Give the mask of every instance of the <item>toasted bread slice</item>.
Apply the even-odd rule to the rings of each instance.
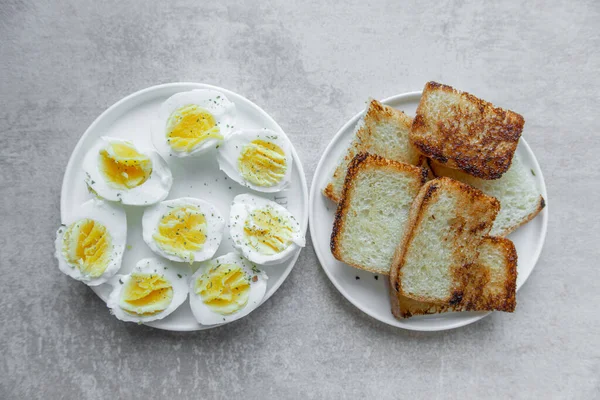
[[[388,275],[390,266],[396,247],[402,240],[411,205],[420,188],[426,180],[426,171],[421,168],[399,162],[388,160],[378,156],[360,153],[351,161],[336,214],[331,239],[331,250],[335,258],[351,266],[379,274]]]
[[[537,188],[533,172],[525,167],[519,157],[515,155],[511,167],[502,177],[496,180],[483,180],[460,171],[447,168],[433,161],[430,162],[431,169],[436,176],[446,176],[468,184],[500,200],[500,211],[489,234],[493,236],[506,236],[517,228],[533,219],[545,206],[545,200]]]
[[[418,165],[422,162],[420,155],[409,142],[408,135],[413,120],[401,111],[371,99],[365,112],[357,124],[355,138],[344,156],[340,161],[330,181],[322,193],[334,202],[339,202],[348,166],[351,160],[360,152],[375,154],[391,160],[403,162],[414,165]]]
[[[391,266],[390,278],[393,309],[398,310],[398,294],[420,301],[441,304],[454,305],[460,303],[465,292],[464,278],[469,266],[477,259],[478,253],[477,249],[484,236],[488,233],[500,208],[499,201],[468,185],[449,178],[442,177],[427,182],[421,189],[411,207],[407,231],[402,242],[398,247]]]
[[[509,312],[514,312],[516,302],[517,254],[513,243],[509,239],[489,236],[484,238],[479,246],[479,255],[475,263],[470,265],[467,273],[463,276],[466,280],[464,294],[460,303],[453,305],[421,302],[404,296],[398,296],[398,309],[393,313],[399,317],[406,318],[416,315],[435,314],[444,312],[463,311],[491,311],[495,310]]]
[[[495,107],[491,104],[472,95],[435,82],[429,82],[425,86],[410,132],[410,140],[417,150],[426,156],[452,169],[459,169],[471,175],[484,179],[498,179],[508,170],[522,132],[524,121],[522,116],[511,111]]]

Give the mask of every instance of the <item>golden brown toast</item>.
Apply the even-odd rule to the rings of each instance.
[[[444,312],[467,311],[496,311],[513,312],[516,304],[517,254],[513,243],[509,239],[489,236],[484,238],[479,246],[479,255],[475,263],[471,264],[464,275],[464,294],[460,303],[454,305],[429,303],[419,301],[399,295],[398,302],[398,308],[394,314],[405,319],[415,315],[435,314]]]
[[[458,305],[465,295],[465,277],[471,264],[478,258],[478,246],[491,228],[500,207],[498,200],[485,194],[479,190],[450,178],[442,177],[427,182],[420,190],[411,207],[407,229],[402,242],[396,249],[390,270],[390,283],[392,307],[395,316],[400,316],[399,299],[400,295],[420,301],[442,305]]]
[[[458,169],[482,179],[498,179],[508,170],[521,135],[524,123],[523,117],[515,112],[497,107],[468,93],[459,91],[449,86],[429,81],[425,86],[409,135],[411,142],[420,153],[450,168]]]
[[[330,243],[331,251],[335,258],[353,267],[388,276],[391,261],[397,246],[401,241],[404,234],[410,208],[414,198],[426,179],[426,170],[407,164],[364,153],[360,153],[351,161],[336,214]]]
[[[403,162],[414,165],[420,165],[424,159],[409,142],[408,136],[412,123],[412,119],[401,111],[383,104],[376,100],[371,99],[363,116],[357,124],[356,136],[347,151],[344,157],[339,163],[329,183],[323,190],[323,194],[334,202],[339,203],[348,165],[357,154],[363,152],[377,155],[391,160]]]

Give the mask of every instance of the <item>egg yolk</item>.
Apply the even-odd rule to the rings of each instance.
[[[154,315],[167,309],[173,298],[173,289],[171,283],[163,276],[158,274],[138,273],[132,273],[130,278],[123,287],[121,294],[120,308],[129,313],[144,316]]]
[[[147,156],[138,152],[133,145],[126,143],[111,143],[99,153],[99,168],[108,184],[117,189],[131,189],[141,185],[149,178],[152,172],[152,162]]]
[[[245,145],[240,154],[238,161],[238,169],[242,177],[247,181],[262,187],[270,187],[275,185],[283,179],[287,168],[285,154],[283,150],[277,145],[271,142],[258,139]]]
[[[263,209],[257,209],[252,212],[245,221],[244,232],[247,243],[249,245],[261,254],[272,255],[279,253],[286,249],[292,242],[294,232],[291,224],[288,218],[277,213],[274,209],[268,207]]]
[[[233,264],[221,264],[214,268],[210,269],[208,273],[202,275],[196,280],[195,287],[196,294],[200,295],[204,303],[215,312],[224,315],[231,314],[240,310],[247,304],[250,292],[250,281],[240,266]]]
[[[191,206],[185,206],[174,209],[166,214],[160,219],[157,230],[153,237],[158,246],[166,252],[180,257],[189,259],[191,263],[194,259],[194,252],[202,249],[206,239],[207,222],[205,216],[197,207]]]
[[[220,133],[220,129],[216,122],[215,117],[208,111],[196,105],[187,105],[173,112],[167,123],[167,142],[174,151],[181,152],[190,152],[204,141],[211,138],[218,139],[224,139]]]
[[[73,223],[67,227],[63,237],[63,257],[72,267],[80,269],[81,273],[92,278],[98,278],[103,274],[109,264],[111,252],[111,237],[105,226],[98,222],[91,219],[83,219]]]

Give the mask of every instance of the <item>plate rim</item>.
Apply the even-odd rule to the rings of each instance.
[[[346,300],[368,316],[390,326],[408,330],[429,332],[436,331],[442,331],[459,328],[477,322],[493,312],[483,312],[472,315],[440,327],[434,326],[429,327],[415,326],[409,322],[405,322],[395,319],[391,321],[384,320],[372,314],[358,302],[354,300],[333,276],[325,265],[324,256],[321,252],[320,247],[315,244],[316,239],[314,217],[316,202],[316,196],[321,196],[321,188],[317,187],[318,176],[324,173],[329,174],[329,171],[321,171],[324,167],[324,155],[330,153],[335,143],[339,141],[345,131],[354,127],[365,110],[361,110],[348,120],[336,133],[331,139],[322,153],[314,173],[309,196],[309,227],[312,245],[321,267],[331,282]],[[541,183],[540,190],[545,202],[545,208],[541,211],[542,225],[541,238],[533,256],[533,267],[526,273],[521,285],[517,286],[517,291],[525,284],[536,266],[545,243],[547,232],[549,203],[545,180],[537,159],[531,148],[522,136],[519,144],[523,144],[524,149],[533,162],[536,172],[539,172],[539,179]],[[394,102],[415,100],[418,104],[423,91],[412,91],[390,96],[380,101],[387,105]]]
[[[214,85],[198,82],[180,81],[154,85],[138,90],[123,97],[101,112],[85,130],[78,140],[70,154],[68,162],[65,168],[61,185],[60,198],[60,214],[61,222],[65,219],[68,177],[72,174],[68,173],[74,169],[74,155],[82,151],[83,144],[100,123],[112,113],[138,98],[146,95],[151,92],[172,89],[178,89],[182,91],[198,89],[211,89],[220,91],[227,95],[240,98],[257,111],[285,135],[291,143],[292,155],[294,162],[300,176],[300,184],[302,195],[302,206],[305,211],[301,219],[301,228],[306,238],[309,222],[309,190],[303,166],[294,145],[288,135],[271,115],[255,103],[239,93]],[[303,247],[289,259],[289,265],[283,272],[279,281],[274,283],[270,290],[266,292],[264,298],[256,309],[260,307],[272,297],[286,280],[295,266]],[[151,322],[144,325],[160,330],[178,332],[193,332],[207,330],[226,325],[236,321],[226,323],[196,328],[171,329],[161,326],[153,326]],[[105,302],[95,289],[97,288],[88,286],[101,300]]]

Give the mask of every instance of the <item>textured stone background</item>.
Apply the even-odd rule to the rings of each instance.
[[[600,187],[598,183],[600,63],[600,2],[545,1],[492,4],[443,1],[425,7],[416,2],[345,1],[333,6],[324,1],[208,2],[89,1],[0,0],[0,398],[151,398],[160,395],[176,398],[360,398],[373,393],[382,398],[600,398],[599,240]],[[466,328],[441,333],[413,333],[389,327],[359,312],[337,292],[320,268],[310,243],[286,283],[259,311],[240,321],[208,332],[176,334],[120,322],[110,316],[102,302],[88,288],[61,275],[52,256],[54,231],[59,223],[60,182],[69,156],[82,132],[107,107],[127,94],[151,85],[174,81],[195,81],[216,84],[245,95],[268,111],[290,135],[304,164],[309,184],[321,152],[340,126],[362,107],[367,96],[380,98],[420,88],[429,79],[449,83],[521,112],[527,118],[526,135],[544,171],[549,192],[550,218],[547,242],[538,266],[518,296],[518,310],[514,315],[496,314]]]

